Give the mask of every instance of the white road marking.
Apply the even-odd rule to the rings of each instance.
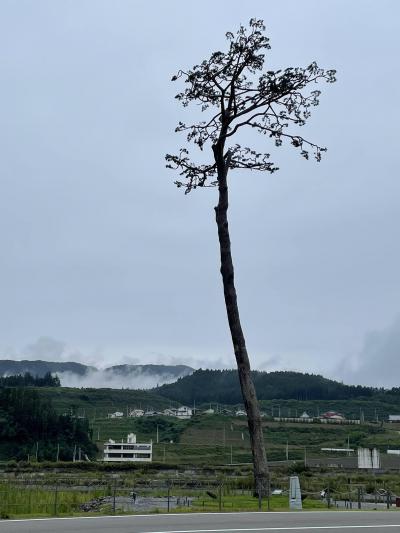
[[[76,520],[91,520],[114,519],[126,519],[135,517],[160,518],[161,515],[164,518],[181,516],[179,517],[202,516],[206,515],[219,516],[228,516],[232,515],[239,516],[248,514],[251,515],[264,515],[292,515],[296,513],[296,511],[245,511],[241,512],[199,512],[178,513],[136,514],[114,515],[92,516],[51,517],[45,518],[35,518],[13,519],[7,520],[7,523],[19,522],[38,521]],[[308,514],[312,515],[321,514],[343,513],[350,514],[358,514],[371,511],[348,510],[330,511],[303,510],[299,513],[303,515]],[[378,511],[382,513],[386,511]],[[165,532],[169,533],[173,532]]]
[[[196,530],[192,529],[188,530],[167,530],[161,531],[141,532],[144,533],[228,533],[243,532],[270,531],[274,532],[279,531],[307,531],[332,530],[355,529],[370,529],[374,528],[376,529],[400,527],[400,524],[382,524],[380,525],[356,525],[324,526],[316,526],[278,527],[256,528],[239,528],[217,529],[206,529]]]

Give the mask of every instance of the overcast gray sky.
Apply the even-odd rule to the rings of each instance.
[[[199,190],[185,197],[173,184],[174,174],[165,168],[164,153],[175,151],[184,140],[173,131],[177,122],[192,115],[173,99],[180,86],[169,79],[179,68],[190,67],[225,45],[224,33],[255,17],[263,18],[272,43],[266,64],[274,68],[308,64],[315,59],[322,67],[338,69],[338,83],[322,87],[322,98],[303,134],[329,148],[322,162],[306,161],[288,146],[272,153],[280,171],[270,176],[235,171],[231,178],[231,227],[239,303],[253,367],[263,369],[291,369],[317,372],[346,381],[399,386],[400,364],[400,250],[398,231],[400,225],[398,160],[400,3],[395,0],[213,1],[55,0],[0,0],[0,180],[0,357],[73,360],[102,365],[124,362],[183,362],[194,366],[234,367],[218,265],[218,250],[213,208],[216,202],[216,189]]]

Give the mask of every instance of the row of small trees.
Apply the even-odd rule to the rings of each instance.
[[[0,387],[60,387],[61,383],[59,377],[56,375],[52,375],[51,372],[47,372],[44,376],[34,376],[28,372],[23,374],[8,376],[4,376],[0,377]]]

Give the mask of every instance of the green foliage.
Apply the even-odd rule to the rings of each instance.
[[[327,379],[319,375],[305,374],[294,372],[268,372],[253,371],[253,378],[259,400],[284,399],[309,400],[339,400],[363,397],[372,397],[380,391],[371,387],[351,386]],[[155,389],[157,393],[168,398],[188,404],[196,403],[217,402],[225,404],[240,404],[242,400],[237,370],[204,370],[200,369],[189,376],[185,376],[174,383],[164,385]]]
[[[3,387],[60,387],[60,381],[57,375],[53,376],[50,371],[46,373],[43,377],[38,376],[34,376],[28,372],[21,374],[8,376],[4,376],[0,377],[0,388]]]
[[[108,413],[119,411],[126,413],[126,409],[140,408],[154,410],[160,410],[176,404],[165,398],[158,395],[151,391],[143,390],[100,388],[102,389],[88,388],[44,387],[37,390],[40,397],[47,401],[51,401],[57,412],[84,415],[89,418],[106,418]]]
[[[146,417],[140,418],[136,421],[135,426],[137,430],[145,434],[150,434],[154,435],[157,431],[157,427],[158,425],[159,438],[160,442],[178,442],[182,432],[185,428],[186,424],[171,418],[160,417]]]
[[[84,453],[92,457],[96,452],[96,446],[90,441],[88,421],[84,419],[77,419],[62,415],[57,415],[50,402],[42,400],[35,390],[23,388],[2,388],[0,392],[0,458],[21,460],[26,459],[29,454],[33,458],[37,453],[38,460],[55,459],[59,448],[59,458],[63,460],[72,459],[74,447],[80,447]]]

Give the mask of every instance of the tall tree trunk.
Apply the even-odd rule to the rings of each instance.
[[[219,201],[215,209],[220,249],[221,265],[221,271],[227,315],[236,359],[241,390],[247,416],[251,447],[253,459],[255,486],[257,491],[265,492],[266,480],[268,476],[268,468],[264,443],[261,418],[256,393],[251,374],[250,364],[243,332],[241,325],[234,281],[234,270],[231,251],[231,246],[227,215],[228,207],[228,193],[227,176],[229,168],[230,156],[229,151],[225,159],[221,148],[218,144],[213,147],[218,170],[218,179]]]

